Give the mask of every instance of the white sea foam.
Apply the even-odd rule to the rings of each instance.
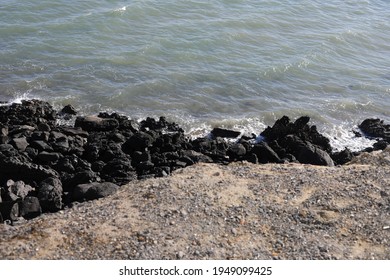
[[[18,94],[13,98],[4,103],[0,103],[0,106],[7,106],[15,103],[17,104],[21,104],[23,100],[27,100],[32,98],[29,92],[24,92],[26,93]],[[41,99],[39,98],[34,98],[37,99]]]
[[[335,126],[326,128],[324,131],[321,131],[322,134],[330,140],[330,143],[334,151],[339,151],[343,150],[347,148],[352,151],[360,151],[368,147],[372,147],[375,142],[375,140],[364,137],[357,137],[354,132],[355,131],[359,132],[358,126],[353,126],[351,127],[346,124]]]
[[[124,6],[120,8],[113,10],[116,12],[123,12],[127,10],[127,6]]]

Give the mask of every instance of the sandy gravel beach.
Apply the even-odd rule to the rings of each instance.
[[[364,153],[348,164],[340,167],[325,167],[297,164],[271,164],[257,165],[239,162],[227,165],[199,164],[173,172],[172,176],[133,182],[121,188],[119,192],[109,197],[84,203],[75,203],[71,208],[50,214],[44,214],[30,221],[20,221],[14,226],[0,224],[0,259],[308,259],[390,259],[390,148],[382,152]]]

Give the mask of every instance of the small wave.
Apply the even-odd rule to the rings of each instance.
[[[30,94],[30,93],[28,90],[27,92],[20,94],[18,94],[13,98],[6,102],[2,103],[0,103],[0,106],[8,106],[15,103],[17,104],[21,104],[23,100],[28,100],[33,99],[33,98]],[[34,98],[35,99],[40,99],[38,98]]]
[[[357,137],[353,131],[359,131],[358,126],[352,127],[348,126],[346,123],[342,125],[335,126],[328,128],[324,129],[321,133],[329,139],[332,147],[334,151],[341,151],[347,148],[352,151],[360,151],[372,146],[375,142],[375,140],[369,139],[365,137]]]
[[[126,11],[127,10],[127,6],[124,6],[120,8],[114,10],[114,12],[120,12],[121,13]]]

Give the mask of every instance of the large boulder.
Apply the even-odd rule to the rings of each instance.
[[[259,163],[281,163],[282,161],[276,152],[265,142],[261,142],[254,145],[251,151],[251,153],[255,154],[257,158]]]
[[[307,143],[307,145],[303,146],[300,151],[297,157],[297,159],[300,163],[316,165],[330,166],[334,166],[334,163],[332,159],[328,153],[322,150],[314,145]]]

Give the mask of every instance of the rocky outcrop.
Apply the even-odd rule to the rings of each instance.
[[[248,161],[254,163],[274,163],[297,162],[308,164],[331,166],[348,162],[356,155],[347,149],[340,152],[333,152],[329,140],[318,132],[316,127],[308,125],[310,118],[306,116],[299,118],[293,122],[286,116],[276,121],[272,127],[267,127],[260,135],[263,141],[256,141],[256,135],[246,136],[236,131],[215,127],[207,137],[190,139],[176,123],[168,122],[163,116],[158,119],[148,118],[138,123],[125,116],[114,113],[101,113],[96,116],[76,116],[77,111],[69,104],[57,113],[48,103],[36,100],[31,100],[8,106],[0,106],[0,219],[13,221],[21,217],[28,219],[35,217],[43,212],[55,212],[74,201],[82,201],[100,198],[116,192],[119,187],[133,180],[146,178],[167,176],[177,169],[186,167],[199,162],[226,164],[235,161]],[[379,149],[386,146],[389,140],[389,126],[379,120],[371,119],[363,122],[360,126],[363,133],[379,139],[374,149]],[[61,119],[75,120],[75,124],[71,126],[61,125]]]

